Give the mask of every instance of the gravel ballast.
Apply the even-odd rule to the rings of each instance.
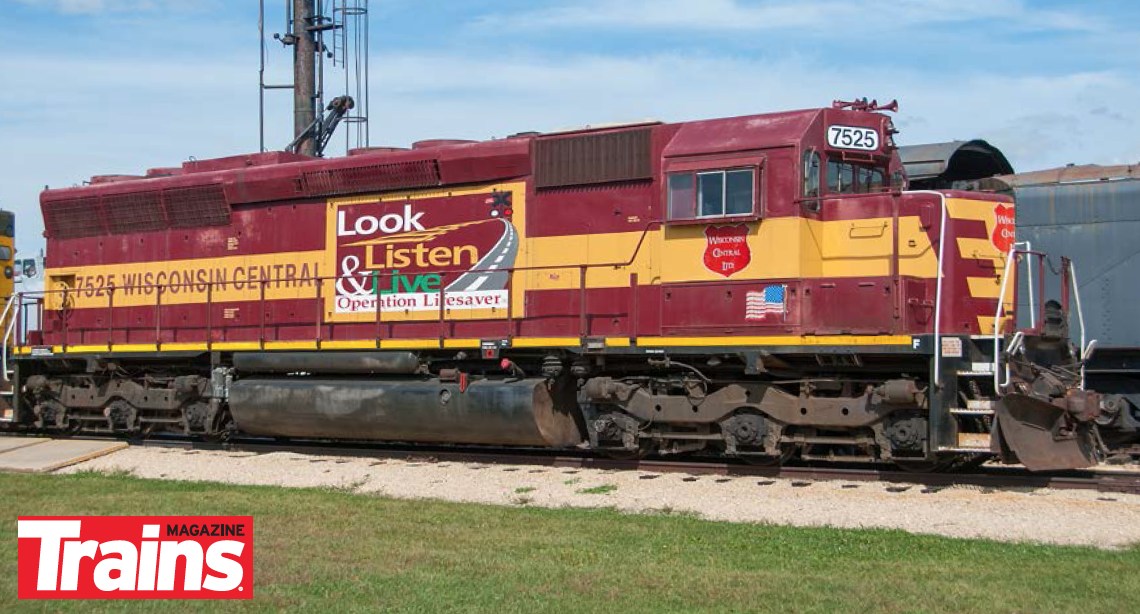
[[[339,488],[352,492],[408,499],[430,499],[503,505],[607,507],[634,513],[691,513],[710,520],[851,528],[883,528],[956,537],[1119,548],[1140,542],[1140,495],[1045,489],[988,489],[970,486],[939,488],[867,482],[820,481],[814,482],[770,478],[718,476],[448,462],[434,462],[322,456],[282,452],[268,454],[135,447],[66,468],[60,473],[125,471],[142,478],[224,482],[233,484]]]

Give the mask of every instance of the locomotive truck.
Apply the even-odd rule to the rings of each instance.
[[[922,470],[977,463],[995,456],[1039,470],[1086,466],[1097,461],[1099,396],[1081,386],[1081,351],[1068,338],[1069,284],[1062,284],[1059,300],[1040,299],[1033,327],[1015,329],[1017,264],[1041,255],[1015,248],[1013,203],[1007,196],[959,191],[908,191],[890,117],[863,101],[825,108],[670,124],[653,122],[519,135],[492,141],[424,140],[409,148],[363,148],[332,160],[275,152],[189,162],[135,176],[100,176],[81,187],[46,190],[41,197],[47,243],[45,291],[12,299],[15,403],[7,428],[45,431],[402,442],[589,449],[620,458],[654,453],[726,456],[764,464],[790,459],[890,462]]]

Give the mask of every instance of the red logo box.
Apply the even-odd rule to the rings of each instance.
[[[991,236],[992,243],[1003,254],[1008,253],[1013,247],[1016,233],[1015,208],[1012,206],[997,205],[994,210],[995,222],[994,230]]]
[[[156,517],[136,516],[114,517],[18,517],[18,599],[252,599],[252,517]]]
[[[705,233],[707,244],[703,259],[704,265],[708,270],[725,277],[729,277],[747,267],[751,261],[751,254],[750,247],[747,241],[749,232],[748,226],[743,224],[728,226],[710,226],[705,228]]]

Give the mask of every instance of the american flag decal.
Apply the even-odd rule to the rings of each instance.
[[[763,320],[770,314],[777,314],[782,315],[786,313],[786,285],[773,285],[765,287],[762,291],[749,291],[746,296],[746,320]]]

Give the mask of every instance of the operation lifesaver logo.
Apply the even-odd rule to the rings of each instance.
[[[489,192],[421,198],[414,201],[382,201],[354,203],[339,206],[331,221],[335,226],[337,274],[335,308],[337,313],[415,312],[438,313],[442,307],[449,309],[498,309],[504,316],[507,303],[508,270],[515,265],[521,241],[513,220],[513,192]]]
[[[252,517],[18,517],[18,599],[252,599]]]

